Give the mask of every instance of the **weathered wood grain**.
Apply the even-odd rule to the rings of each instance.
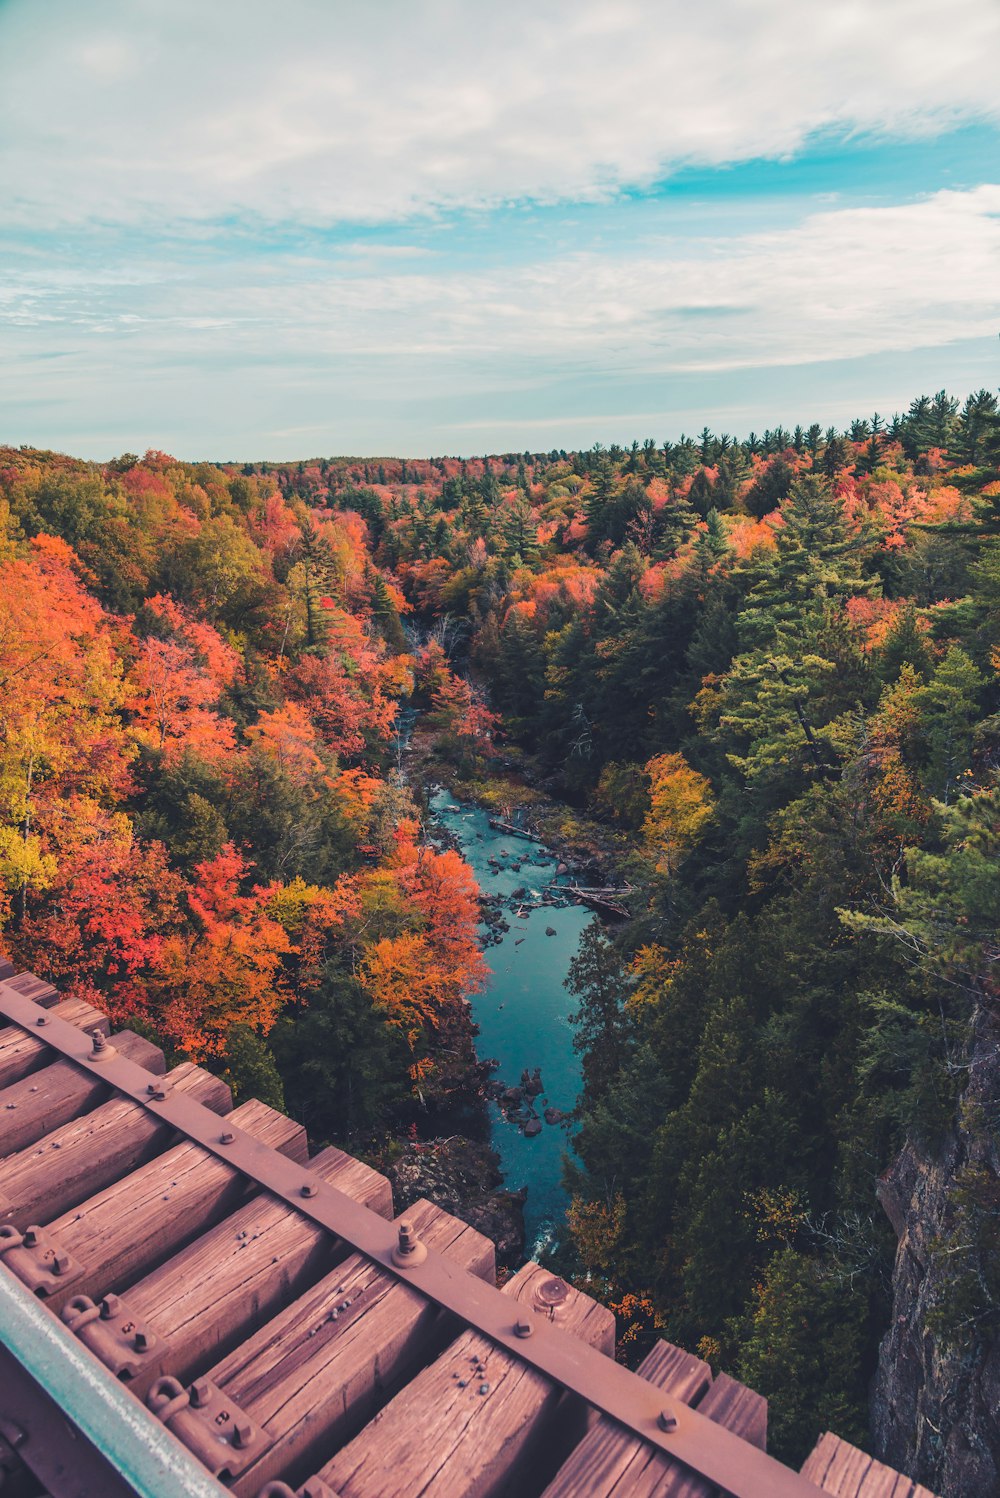
[[[60,1059],[0,1091],[0,1153],[6,1155],[25,1148],[66,1123],[82,1115],[111,1096],[112,1089],[100,1077],[68,1060]],[[127,1031],[112,1036],[112,1042],[119,1054],[153,1074],[162,1075],[166,1069],[162,1051],[143,1037]]]
[[[0,1027],[0,1087],[7,1087],[53,1060],[53,1051],[45,1043],[43,1031],[32,1034],[16,1025]],[[89,1032],[99,1028],[107,1036],[110,1027],[106,1016],[83,1000],[70,999],[45,1005],[45,995],[40,999],[30,992],[28,995],[63,1020]],[[11,981],[10,986],[20,982],[21,976]],[[3,1148],[2,1132],[0,1133],[0,1152]],[[51,993],[58,997],[54,989]]]
[[[245,1176],[195,1143],[185,1142],[170,1149],[51,1222],[46,1229],[62,1248],[85,1267],[82,1275],[71,1277],[47,1301],[57,1311],[72,1296],[84,1294],[97,1299],[111,1291],[127,1295],[127,1285],[163,1261],[240,1204],[249,1189]],[[230,1120],[260,1141],[301,1163],[306,1157],[306,1140],[301,1126],[254,1099],[233,1111]]]
[[[576,1448],[545,1490],[545,1498],[578,1498],[595,1493],[623,1495],[632,1493],[635,1485],[677,1476],[677,1468],[613,1422],[601,1417]],[[707,1363],[665,1341],[659,1341],[639,1367],[639,1375],[668,1393],[671,1400],[696,1405],[711,1385],[711,1372]]]
[[[45,1224],[103,1187],[111,1185],[165,1148],[177,1135],[171,1125],[138,1103],[117,1097],[66,1123],[27,1148],[0,1160],[0,1222],[12,1223],[22,1230],[30,1224]],[[170,1073],[172,1090],[189,1096],[220,1113],[231,1110],[231,1095],[222,1080],[187,1062]]]
[[[60,997],[59,991],[49,982],[28,971],[23,971],[14,975],[0,977],[3,986],[45,1008],[49,1008],[55,1005]]]
[[[836,1498],[935,1498],[929,1490],[881,1463],[869,1455],[830,1433],[824,1433],[801,1469],[803,1475]]]
[[[242,1498],[253,1498],[264,1483],[279,1476],[298,1482],[376,1411],[390,1389],[441,1347],[454,1328],[425,1297],[359,1254],[354,1254],[207,1374],[271,1437],[272,1445],[232,1486]],[[495,1274],[494,1248],[481,1234],[427,1202],[418,1202],[405,1212],[427,1244],[445,1255],[460,1268],[492,1281]]]
[[[563,1431],[557,1418],[563,1395],[558,1386],[477,1332],[467,1330],[435,1362],[416,1376],[367,1427],[321,1469],[319,1476],[343,1498],[457,1498],[462,1495],[490,1498],[495,1494],[537,1491],[538,1467],[559,1461],[559,1438],[577,1439],[585,1427],[582,1407],[576,1431]],[[612,1313],[587,1296],[570,1289],[556,1324],[585,1342],[613,1355],[614,1321]],[[507,1283],[503,1290],[523,1305],[535,1306],[538,1287],[553,1278],[550,1272],[530,1262]]]
[[[349,1251],[334,1237],[276,1197],[266,1194],[251,1200],[127,1291],[128,1313],[150,1327],[163,1340],[154,1358],[130,1385],[140,1398],[160,1374],[169,1373],[185,1381],[215,1362],[334,1266]],[[388,1219],[392,1216],[391,1190],[387,1178],[332,1146],[309,1161],[309,1170]]]

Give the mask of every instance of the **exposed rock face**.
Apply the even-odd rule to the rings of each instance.
[[[397,1214],[423,1196],[491,1238],[496,1246],[498,1267],[517,1268],[523,1261],[525,1240],[523,1213],[525,1191],[505,1192],[497,1154],[486,1145],[456,1136],[446,1139],[404,1146],[402,1153],[385,1168],[392,1186]]]
[[[980,1498],[1000,1492],[1000,1317],[995,1298],[1000,1279],[1000,1135],[997,1128],[997,1099],[1000,1094],[1000,1024],[982,1010],[975,1019],[967,1086],[952,1130],[933,1153],[909,1144],[881,1182],[879,1196],[898,1236],[891,1326],[882,1343],[872,1391],[872,1424],[876,1455],[948,1498]]]

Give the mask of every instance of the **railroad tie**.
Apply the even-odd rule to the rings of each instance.
[[[227,1396],[262,1435],[260,1453],[229,1483],[240,1498],[255,1498],[263,1484],[276,1478],[301,1480],[377,1412],[387,1393],[443,1346],[455,1325],[424,1295],[360,1253],[351,1256],[207,1373],[208,1380]],[[445,1255],[459,1273],[472,1273],[491,1282],[495,1279],[494,1245],[475,1230],[430,1203],[421,1200],[404,1214],[428,1247]]]
[[[61,1126],[81,1116],[114,1094],[113,1088],[102,1079],[69,1060],[59,1058],[0,1091],[0,1155],[8,1155],[25,1148]],[[162,1051],[142,1037],[125,1030],[111,1036],[111,1043],[119,1054],[141,1066],[152,1074],[162,1075],[166,1070]]]
[[[486,1498],[498,1493],[538,1491],[541,1480],[586,1432],[587,1408],[579,1401],[566,1398],[556,1384],[478,1332],[465,1330],[436,1361],[418,1374],[360,1434],[320,1469],[318,1476],[343,1498],[407,1498],[417,1491],[425,1498],[460,1498],[460,1494]],[[503,1288],[521,1311],[520,1325],[538,1325],[543,1336],[546,1321],[613,1357],[615,1323],[611,1311],[530,1261]]]
[[[186,1382],[216,1362],[325,1274],[350,1251],[337,1238],[267,1192],[253,1198],[141,1280],[126,1287],[118,1318],[143,1326],[148,1346],[128,1381],[139,1398],[144,1398],[157,1377],[168,1373]],[[387,1178],[332,1146],[310,1159],[308,1170],[388,1219],[392,1216],[391,1190]]]
[[[71,1260],[64,1270],[35,1287],[57,1313],[70,1297],[84,1295],[99,1299],[151,1269],[239,1204],[248,1192],[246,1178],[198,1145],[184,1141],[51,1221],[43,1230],[47,1241]],[[251,1100],[230,1114],[231,1120],[263,1143],[301,1163],[307,1158],[305,1135],[301,1126],[264,1104]]]
[[[176,1140],[176,1132],[171,1125],[134,1101],[118,1096],[65,1123],[25,1148],[0,1160],[0,1222],[13,1223],[21,1229],[32,1223],[45,1224],[135,1170]],[[223,1081],[200,1068],[186,1062],[170,1073],[170,1089],[188,1095],[219,1113],[230,1111],[232,1098]]]

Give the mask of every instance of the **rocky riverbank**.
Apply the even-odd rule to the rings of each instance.
[[[382,1165],[392,1185],[396,1213],[402,1212],[420,1198],[426,1198],[489,1237],[496,1245],[498,1266],[512,1270],[523,1262],[525,1247],[524,1206],[526,1192],[505,1190],[497,1153],[488,1146],[459,1136],[422,1142],[409,1142],[394,1147]]]

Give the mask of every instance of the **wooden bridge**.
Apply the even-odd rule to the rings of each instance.
[[[503,1494],[526,1498],[706,1498],[721,1491],[739,1498],[932,1498],[928,1492],[832,1435],[824,1435],[799,1474],[766,1455],[766,1400],[666,1341],[658,1344],[635,1374],[615,1363],[613,1316],[597,1302],[531,1262],[497,1289],[493,1244],[459,1220],[424,1201],[396,1221],[386,1178],[333,1147],[310,1156],[302,1127],[256,1100],[234,1108],[226,1085],[193,1064],[166,1071],[159,1049],[129,1031],[112,1035],[101,1012],[0,961],[0,1492],[3,1498],[168,1498],[233,1493],[249,1498],[480,1498]]]

